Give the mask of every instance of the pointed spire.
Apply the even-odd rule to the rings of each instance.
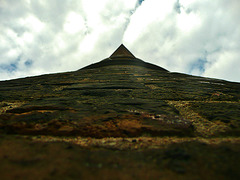
[[[135,58],[135,57],[122,43],[114,52],[110,57],[110,58],[123,57],[128,57]]]

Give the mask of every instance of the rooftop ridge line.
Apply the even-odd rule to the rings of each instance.
[[[112,54],[109,58],[125,57],[128,57],[135,58],[135,57],[122,43]]]

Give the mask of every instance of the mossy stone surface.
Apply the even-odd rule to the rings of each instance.
[[[122,61],[116,61],[110,64],[108,59],[74,72],[51,74],[0,82],[0,179],[153,179],[240,179],[239,169],[240,131],[240,100],[240,84],[216,79],[206,78],[171,72],[155,65],[150,65],[138,60],[128,64],[126,59]]]

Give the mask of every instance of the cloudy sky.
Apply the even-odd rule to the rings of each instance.
[[[101,60],[107,57],[122,43],[137,57],[146,61],[163,67],[171,71],[216,78],[240,82],[240,0],[234,0],[152,0],[43,0],[39,1],[33,0],[0,0],[0,80],[4,80],[22,77],[44,74],[77,70],[87,65]]]

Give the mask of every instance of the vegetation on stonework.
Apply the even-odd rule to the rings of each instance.
[[[114,66],[107,66],[90,69],[85,69],[74,72],[47,75],[0,82],[1,99],[0,124],[2,131],[7,133],[34,134],[77,135],[96,137],[114,136],[118,137],[123,136],[140,136],[145,133],[151,134],[155,136],[177,135],[194,136],[205,136],[204,130],[210,132],[208,136],[221,134],[238,134],[239,130],[239,106],[240,84],[221,80],[205,78],[170,72],[138,66],[124,65]],[[128,122],[127,125],[132,124],[131,128],[124,129],[118,122]],[[190,102],[185,106],[176,105],[186,101]]]
[[[221,80],[192,76],[185,74],[169,72],[161,68],[149,65],[143,67],[141,63],[129,65],[113,62],[113,64],[101,66],[101,63],[93,66],[73,72],[44,75],[0,82],[0,179],[117,179],[236,179],[240,179],[239,166],[240,158],[239,154],[240,148],[240,84]]]

